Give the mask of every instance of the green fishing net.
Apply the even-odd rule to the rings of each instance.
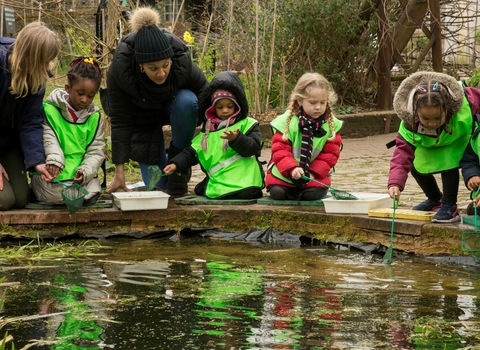
[[[72,185],[65,186],[61,193],[64,202],[70,214],[74,214],[77,211],[82,207],[84,201],[84,197],[90,193],[84,188],[76,183],[70,184]]]
[[[156,165],[151,165],[147,167],[148,177],[148,183],[146,186],[146,191],[152,191],[157,183],[161,178],[163,175],[162,170]]]

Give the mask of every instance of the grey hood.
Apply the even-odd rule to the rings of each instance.
[[[424,81],[435,80],[444,85],[448,89],[450,96],[446,103],[447,107],[447,123],[453,114],[457,113],[462,107],[464,96],[464,92],[463,88],[457,80],[446,74],[436,72],[420,71],[411,75],[401,83],[393,99],[393,106],[396,113],[400,119],[411,126],[416,125],[417,121],[415,120],[413,104],[413,98],[417,85]]]
[[[68,104],[66,100],[68,94],[63,88],[58,88],[54,90],[50,94],[45,101],[46,102],[58,107],[64,119],[70,122],[74,122],[67,110]],[[84,109],[78,113],[78,124],[85,123],[88,117],[99,110],[98,106],[92,101],[92,103]]]

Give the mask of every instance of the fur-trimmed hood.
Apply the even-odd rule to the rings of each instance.
[[[413,102],[413,98],[416,91],[416,87],[422,82],[431,80],[435,80],[444,85],[448,90],[450,94],[450,97],[447,102],[447,120],[461,109],[463,103],[464,93],[463,87],[452,77],[444,73],[424,71],[420,71],[413,74],[406,78],[400,85],[393,99],[393,106],[395,111],[399,118],[409,125],[414,126],[416,122],[414,114]]]

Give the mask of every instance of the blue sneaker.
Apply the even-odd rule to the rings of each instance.
[[[461,218],[458,211],[457,205],[455,204],[448,203],[444,202],[441,207],[436,214],[432,217],[432,222],[445,223],[450,223],[457,222],[461,220]]]
[[[425,211],[434,211],[439,209],[442,207],[442,203],[439,201],[435,201],[428,199],[423,202],[413,207],[412,210]]]

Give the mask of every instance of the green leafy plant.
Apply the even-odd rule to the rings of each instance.
[[[480,88],[480,68],[476,70],[472,76],[467,82],[467,85],[471,87],[473,87]]]
[[[354,114],[357,112],[355,108],[353,106],[345,105],[337,105],[333,107],[335,115],[336,114]]]

